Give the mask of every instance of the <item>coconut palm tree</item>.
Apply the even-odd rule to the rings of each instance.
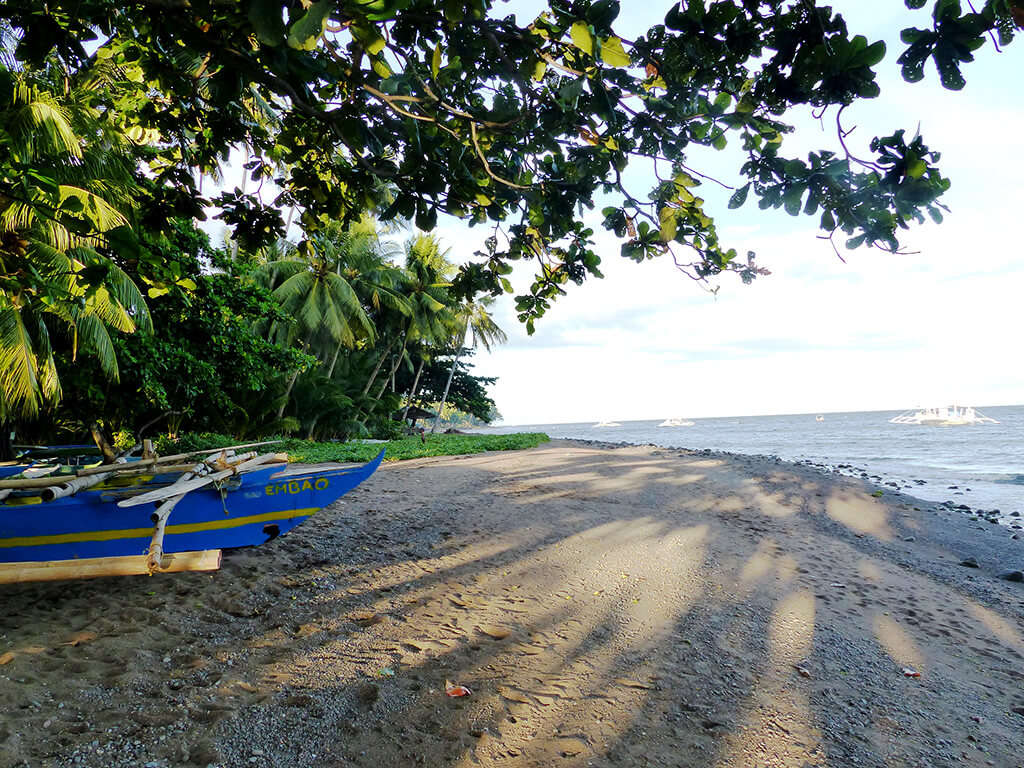
[[[490,296],[485,296],[478,299],[465,302],[455,310],[459,329],[457,333],[458,344],[440,404],[437,409],[437,414],[431,428],[431,433],[436,432],[457,366],[467,340],[471,338],[471,349],[482,345],[489,353],[492,345],[507,342],[507,336],[494,320],[490,312],[495,300]]]
[[[372,344],[377,337],[377,328],[369,312],[386,307],[400,313],[408,311],[406,301],[395,285],[395,278],[387,269],[386,249],[382,246],[372,219],[365,219],[346,229],[333,224],[313,234],[300,248],[286,249],[283,257],[264,263],[254,273],[255,278],[270,289],[281,302],[282,309],[296,319],[295,324],[277,323],[270,328],[270,337],[283,344],[298,343],[300,347],[317,355],[327,366],[327,377],[332,376],[342,348],[354,349],[358,344]],[[299,372],[295,371],[286,392],[291,391]],[[286,403],[282,403],[278,417],[284,413]]]
[[[35,417],[43,406],[60,398],[60,383],[53,355],[54,332],[68,336],[73,357],[83,350],[96,355],[105,374],[116,379],[118,370],[108,327],[128,333],[149,327],[150,319],[142,294],[128,276],[102,252],[107,246],[106,233],[126,225],[135,187],[126,139],[94,106],[96,92],[110,86],[101,70],[73,80],[58,66],[52,63],[37,71],[0,69],[0,91],[10,96],[0,107],[0,197],[0,422]]]
[[[406,243],[405,280],[404,291],[411,310],[397,330],[398,335],[392,339],[392,344],[401,339],[402,347],[394,358],[390,369],[374,400],[379,400],[386,388],[389,381],[393,381],[398,368],[407,358],[406,352],[411,341],[422,341],[429,343],[449,337],[454,318],[449,309],[450,299],[448,289],[455,267],[447,258],[448,250],[442,250],[440,242],[434,234],[419,234]]]

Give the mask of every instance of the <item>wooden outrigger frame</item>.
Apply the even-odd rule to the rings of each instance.
[[[116,503],[121,508],[162,501],[150,517],[154,527],[148,554],[67,560],[0,563],[0,584],[195,571],[212,571],[220,568],[222,554],[220,549],[165,554],[163,541],[168,519],[174,508],[189,492],[259,467],[287,462],[287,453],[274,453],[258,455],[254,452],[233,455],[235,450],[280,442],[269,441],[161,457],[151,456],[130,463],[121,458],[118,462],[79,470],[65,482],[55,484],[53,478],[28,478],[0,480],[0,501],[15,490],[42,489],[40,496],[46,501],[64,497],[96,485],[113,476],[182,472],[181,476],[168,486],[132,495]],[[211,456],[198,463],[174,464],[195,455]]]

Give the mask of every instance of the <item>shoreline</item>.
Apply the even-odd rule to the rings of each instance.
[[[386,465],[363,485],[292,532],[258,548],[227,552],[221,572],[0,587],[0,699],[8,703],[0,729],[0,766],[107,768],[374,766],[617,766],[650,763],[743,768],[753,765],[1014,766],[1024,746],[1024,585],[997,579],[1000,570],[1024,567],[1024,547],[1000,526],[977,524],[954,512],[866,482],[772,457],[556,440],[526,451],[424,458]],[[447,680],[472,689],[464,699],[444,695]],[[979,568],[958,565],[973,556]]]
[[[543,430],[553,437],[657,445],[667,448],[716,450],[753,455],[775,455],[792,462],[808,461],[833,467],[847,467],[846,472],[855,475],[867,474],[883,485],[895,486],[932,502],[952,501],[988,513],[1000,508],[1000,516],[1012,526],[1015,512],[1024,516],[1024,498],[1020,493],[1024,478],[1018,468],[1024,460],[1015,431],[1024,424],[1024,410],[1020,406],[1004,409],[1000,414],[1002,425],[957,428],[897,427],[879,421],[874,413],[841,413],[821,424],[802,416],[782,416],[699,419],[690,428],[660,429],[652,422],[623,422],[621,428],[604,430],[584,425],[537,425],[530,428]]]
[[[629,447],[640,447],[666,451],[687,451],[701,455],[756,459],[812,468],[829,475],[864,481],[886,494],[911,498],[921,508],[943,509],[963,513],[973,522],[978,521],[999,525],[1009,530],[1010,539],[1020,540],[1024,531],[1024,514],[1016,510],[1007,512],[997,509],[986,509],[950,499],[940,501],[921,498],[904,492],[916,490],[924,481],[881,474],[871,474],[866,467],[859,467],[847,462],[826,463],[807,459],[787,459],[775,454],[759,454],[704,448],[692,448],[665,446],[653,443],[633,443],[622,441],[618,442],[577,438],[550,438],[554,440],[564,440],[601,448],[611,449]],[[955,490],[955,495],[963,495],[958,486],[951,486],[946,490]]]

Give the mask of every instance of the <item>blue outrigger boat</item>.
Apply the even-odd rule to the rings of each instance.
[[[104,474],[99,482],[59,493],[52,501],[54,488],[9,489],[0,502],[0,583],[193,570],[214,570],[219,567],[221,549],[259,545],[285,533],[368,478],[378,467],[384,455],[384,450],[372,461],[355,467],[289,468],[280,454],[245,460],[249,453],[232,464],[221,457],[219,465],[208,461],[209,471],[167,473],[156,463],[147,475],[145,468],[123,473],[132,477]],[[17,485],[17,480],[5,480],[0,485]]]

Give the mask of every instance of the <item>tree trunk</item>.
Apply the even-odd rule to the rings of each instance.
[[[379,401],[383,394],[390,380],[393,387],[393,380],[397,370],[403,359],[407,348],[408,338],[408,334],[403,334],[403,343],[402,348],[398,355],[394,364],[391,368],[390,371],[376,397],[374,401]]]
[[[343,345],[339,343],[337,346],[328,369],[325,376],[329,379],[332,377],[342,346]]]
[[[295,373],[292,374],[292,378],[288,380],[288,386],[285,390],[285,399],[282,401],[281,406],[278,410],[278,417],[279,419],[285,415],[285,409],[288,408],[288,398],[292,396],[292,389],[295,385],[295,380],[299,378],[299,369],[295,369]]]
[[[413,399],[416,395],[418,385],[425,362],[425,358],[421,356],[421,360],[419,365],[411,388],[408,396],[408,400],[402,415],[402,421],[405,422],[408,413],[412,404]]]
[[[364,396],[368,393],[380,370],[386,358],[392,347],[398,339],[398,337],[394,337],[390,342],[382,354],[378,362],[366,384],[362,392]]]
[[[469,327],[467,323],[459,343],[459,346],[452,364],[440,404],[435,419],[431,428],[431,434],[435,433],[439,424],[444,405],[445,405],[450,388],[461,354],[468,332]]]
[[[309,428],[306,439],[311,441],[313,438],[315,427],[319,417],[319,414],[315,414]]]
[[[113,463],[117,457],[113,449],[108,442],[103,434],[101,429],[98,423],[93,422],[89,428],[94,441],[101,452],[103,456],[103,463]]]

